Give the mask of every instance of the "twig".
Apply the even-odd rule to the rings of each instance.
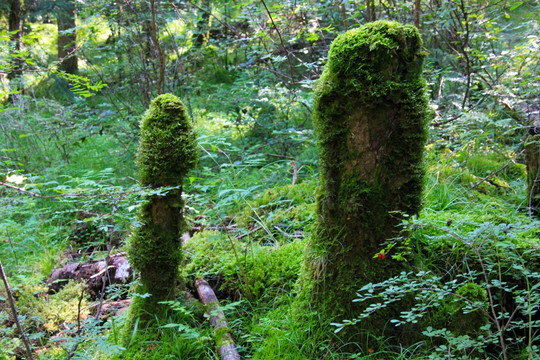
[[[286,155],[277,154],[267,153],[260,153],[263,155],[275,157],[280,158],[291,160],[294,160],[294,158]]]
[[[301,238],[304,236],[301,234],[291,234],[287,233],[278,226],[279,225],[274,224],[273,226],[276,230],[286,237],[291,238]]]
[[[12,312],[14,320],[21,335],[21,337],[25,346],[27,354],[27,359],[33,360],[33,358],[29,342],[28,341],[23,330],[18,317],[18,313],[15,304],[8,282],[7,278],[4,271],[1,261],[0,262],[0,271],[5,287]]]
[[[497,170],[491,173],[480,181],[472,186],[466,191],[468,191],[472,190],[488,180],[508,167],[510,163],[515,161],[515,158],[516,158],[522,154],[525,150],[522,150],[520,153],[516,154],[517,155],[513,158],[510,159],[504,166]]]
[[[110,252],[111,254],[114,232],[114,216],[117,209],[117,205],[120,200],[118,200],[112,205],[111,218],[111,226],[109,238],[109,243],[107,246],[108,250],[107,255],[105,259],[105,269],[106,273],[103,280],[99,303],[95,318],[97,321],[100,318],[103,304],[106,285],[108,280],[110,282],[109,276]]]
[[[263,228],[261,227],[263,226],[257,226],[248,232],[243,234],[237,235],[235,238],[239,240]]]
[[[79,298],[78,306],[77,323],[77,329],[76,334],[79,334],[81,330],[81,323],[80,319],[81,309],[82,300],[84,299],[84,287]],[[70,360],[75,354],[78,347],[80,343],[80,340],[77,340],[73,345],[66,357],[65,360]]]
[[[31,196],[34,197],[46,199],[50,198],[67,197],[76,197],[85,196],[85,194],[77,193],[79,194],[67,194],[47,195],[40,195],[29,191],[24,189],[4,182],[0,182],[0,185],[13,189],[17,191]]]

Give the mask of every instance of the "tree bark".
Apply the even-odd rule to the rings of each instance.
[[[210,323],[215,330],[215,332],[220,337],[216,339],[216,344],[222,360],[240,360],[240,356],[237,350],[232,336],[228,330],[229,327],[224,314],[220,309],[219,302],[213,290],[208,283],[203,279],[197,279],[195,283],[200,300],[207,308]]]
[[[75,0],[66,0],[57,7],[57,18],[58,40],[58,69],[70,74],[75,74],[78,72],[77,43],[76,16],[76,9]]]

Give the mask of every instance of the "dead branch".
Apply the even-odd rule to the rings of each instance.
[[[290,238],[301,238],[305,237],[301,234],[295,233],[297,234],[290,234],[281,229],[278,225],[274,224],[273,227],[284,236]]]
[[[248,232],[243,234],[237,235],[235,238],[239,240],[261,229],[263,227],[261,226],[257,226]]]
[[[297,180],[298,174],[298,170],[297,165],[295,161],[291,161],[290,164],[292,165],[293,169],[292,185],[295,185]]]
[[[209,320],[216,333],[220,333],[220,337],[215,341],[222,360],[240,360],[240,356],[236,348],[235,344],[229,331],[228,332],[229,327],[224,314],[220,309],[219,302],[213,290],[208,283],[208,282],[203,279],[197,279],[195,283],[200,300],[207,308],[207,312],[209,316]]]
[[[18,314],[10,287],[9,286],[8,281],[3,268],[1,261],[0,262],[0,273],[4,283],[9,302],[15,322],[20,333],[27,352],[27,357],[29,360],[33,360],[33,358],[31,350],[30,345],[26,336],[19,321]]]

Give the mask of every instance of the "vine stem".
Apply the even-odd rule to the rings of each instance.
[[[12,312],[14,319],[26,349],[27,355],[27,359],[33,360],[33,358],[29,342],[23,330],[18,317],[18,313],[15,304],[12,293],[9,286],[7,278],[5,274],[4,269],[0,259],[0,271],[5,287]]]

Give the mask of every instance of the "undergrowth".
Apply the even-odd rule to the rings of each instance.
[[[208,104],[204,94],[190,103],[199,133],[200,166],[189,175],[184,187],[187,220],[192,230],[184,245],[185,256],[180,270],[188,288],[194,293],[193,281],[202,276],[213,286],[221,302],[242,359],[375,359],[502,358],[505,351],[510,358],[532,358],[538,355],[538,252],[539,224],[528,217],[524,168],[518,143],[503,149],[495,147],[490,139],[458,137],[450,141],[433,134],[426,151],[424,207],[419,216],[404,223],[406,236],[381,244],[381,255],[394,246],[396,257],[384,261],[406,261],[416,270],[359,291],[358,301],[373,301],[367,313],[356,314],[335,327],[354,326],[361,333],[361,318],[376,308],[377,301],[397,301],[401,295],[418,299],[416,305],[397,319],[389,318],[387,326],[414,326],[419,336],[410,344],[397,348],[379,334],[369,334],[367,344],[342,344],[338,334],[325,334],[315,315],[307,324],[294,306],[304,248],[316,216],[315,192],[318,186],[317,153],[301,105],[288,112],[285,99],[270,90],[249,89],[239,95],[239,107],[226,110]],[[146,191],[133,181],[136,138],[129,124],[122,124],[115,114],[99,112],[91,116],[108,120],[103,135],[84,127],[81,104],[69,111],[75,124],[42,144],[29,132],[67,110],[54,103],[32,101],[27,110],[34,112],[18,133],[8,133],[15,156],[3,161],[0,180],[38,195],[59,197],[40,198],[5,187],[0,188],[0,256],[16,298],[21,320],[39,359],[63,359],[77,344],[76,359],[157,359],[162,358],[217,359],[212,332],[203,314],[180,301],[171,303],[170,317],[147,328],[136,328],[127,348],[119,340],[124,315],[112,316],[104,321],[93,321],[94,305],[99,301],[82,294],[81,284],[72,284],[60,293],[47,295],[44,283],[53,269],[71,262],[105,257],[109,243],[113,252],[121,252],[128,232],[137,225],[134,214]],[[22,343],[10,317],[5,291],[0,294],[0,357],[12,360],[21,354]],[[106,294],[109,298],[124,298],[130,289],[129,285]],[[266,99],[250,101],[248,92],[267,95]],[[228,89],[220,84],[214,88],[225,98]],[[82,130],[87,138],[75,140]]]

